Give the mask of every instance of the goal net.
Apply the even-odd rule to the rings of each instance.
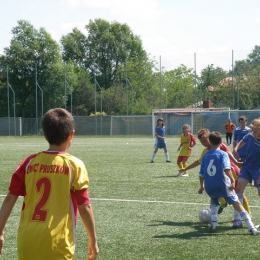
[[[223,134],[225,133],[224,126],[228,119],[230,118],[234,124],[238,126],[238,120],[240,116],[246,116],[248,120],[248,123],[252,122],[256,118],[260,117],[260,110],[230,110],[227,108],[209,108],[205,109],[196,109],[198,110],[190,109],[158,109],[152,111],[152,120],[153,138],[154,136],[154,127],[156,126],[156,122],[159,117],[161,117],[165,120],[166,135],[178,135],[182,134],[182,126],[185,124],[189,124],[191,127],[191,133],[196,134],[200,128],[207,128],[211,131],[217,131]]]

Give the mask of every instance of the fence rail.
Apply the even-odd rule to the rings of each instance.
[[[182,132],[182,128],[183,124],[190,124],[193,133],[196,134],[200,128],[207,128],[211,131],[218,131],[224,134],[225,132],[224,125],[229,117],[234,124],[238,125],[238,118],[243,115],[247,117],[249,123],[254,119],[260,117],[260,110],[236,110],[232,111],[197,112],[180,112],[146,115],[116,116],[74,116],[75,124],[75,134],[78,135],[149,135],[153,136],[156,119],[159,117],[164,117],[166,128],[166,135],[180,135]],[[0,136],[7,136],[11,135],[13,136],[42,135],[41,119],[36,120],[36,118],[23,118],[19,117],[15,118],[2,117],[0,120]]]

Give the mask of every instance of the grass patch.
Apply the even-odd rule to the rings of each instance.
[[[188,178],[176,178],[177,168],[176,162],[178,154],[179,137],[168,137],[167,143],[172,164],[165,163],[164,151],[159,149],[154,165],[150,163],[154,141],[151,137],[126,137],[108,138],[75,136],[74,140],[69,152],[85,162],[91,180],[89,191],[95,216],[100,252],[98,259],[107,260],[127,260],[140,259],[145,260],[194,259],[258,259],[258,237],[251,236],[246,227],[236,230],[232,229],[233,209],[229,205],[219,217],[219,225],[216,233],[212,234],[207,232],[207,226],[198,221],[198,214],[201,209],[209,207],[209,198],[205,193],[201,196],[197,192],[199,187],[198,174],[199,167],[191,170]],[[23,159],[30,154],[47,149],[47,142],[41,137],[0,137],[1,155],[0,163],[1,171],[0,194],[6,194],[12,173]],[[19,220],[22,198],[20,198],[13,211],[6,228],[4,252],[1,259],[6,260],[17,259],[16,248],[16,236]],[[76,260],[86,259],[87,253],[87,235],[79,218],[77,229]],[[259,224],[260,210],[258,206],[259,200],[256,189],[248,186],[245,193],[249,199],[255,224]],[[199,144],[194,147],[189,163],[197,159],[203,147]],[[1,204],[5,197],[0,197]]]

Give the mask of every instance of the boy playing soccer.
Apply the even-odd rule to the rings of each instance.
[[[203,128],[198,131],[198,138],[202,145],[205,147],[201,154],[199,158],[190,165],[186,167],[186,170],[188,170],[200,165],[202,157],[211,147],[209,140],[210,131],[207,129]],[[231,166],[232,166],[231,170],[233,174],[233,176],[235,180],[235,184],[237,185],[237,177],[239,173],[239,170],[236,164],[234,163],[236,160],[228,148],[225,144],[221,143],[220,145],[220,149],[228,154],[230,159],[231,159]],[[220,198],[220,200],[221,204],[219,205],[218,214],[221,214],[224,208],[228,205],[226,201],[222,198]],[[243,206],[247,211],[250,215],[251,213],[248,200],[244,195],[243,202]],[[239,224],[235,221],[233,224],[234,229],[240,227],[236,225]],[[179,173],[185,171],[185,169],[179,169]],[[235,214],[236,216],[235,212],[234,210],[234,216]],[[234,217],[236,220],[235,215]]]
[[[0,254],[2,253],[4,242],[4,231],[7,220],[19,196],[23,196],[24,200],[20,218],[20,222],[18,231],[17,246],[19,260],[42,260],[51,259],[55,260],[74,259],[75,245],[76,241],[76,226],[77,212],[79,211],[82,220],[89,237],[88,250],[89,255],[88,259],[96,259],[99,250],[97,242],[94,219],[93,213],[88,194],[89,178],[84,163],[80,160],[67,152],[72,142],[74,134],[74,120],[71,114],[63,108],[56,108],[48,111],[43,117],[42,122],[42,126],[45,138],[49,144],[49,148],[45,151],[40,152],[29,156],[18,167],[13,174],[9,188],[9,192],[3,202],[0,212]]]
[[[191,156],[192,148],[193,147],[196,145],[196,140],[193,134],[190,133],[191,129],[189,125],[188,124],[184,124],[182,128],[183,132],[180,139],[180,145],[177,151],[180,151],[179,155],[177,159],[177,164],[179,167],[180,168],[185,168],[188,166],[187,162],[190,156]],[[179,174],[178,176],[183,177],[184,177],[188,176],[187,171],[183,171],[185,172]]]
[[[218,210],[219,198],[223,197],[228,203],[233,205],[234,209],[238,211],[240,216],[245,222],[249,230],[254,236],[259,234],[257,229],[252,222],[251,218],[240,202],[234,190],[235,188],[235,181],[231,172],[231,167],[229,158],[226,152],[221,151],[219,147],[222,141],[221,133],[217,132],[212,132],[209,136],[209,140],[211,145],[211,149],[204,155],[201,161],[201,166],[199,175],[200,179],[200,188],[197,193],[202,194],[204,188],[211,199],[210,210],[211,208],[211,223],[209,227],[209,232],[214,232],[218,224]]]
[[[153,154],[152,153],[151,163],[154,163],[154,160],[158,151],[158,149],[164,149],[165,156],[166,160],[167,163],[171,163],[170,159],[169,161],[169,156],[167,148],[166,140],[165,135],[165,127],[163,118],[158,118],[157,121],[157,126],[155,127],[155,131],[156,141],[154,147],[155,148]]]

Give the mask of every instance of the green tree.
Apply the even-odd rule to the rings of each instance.
[[[36,30],[28,21],[20,20],[17,26],[12,29],[13,38],[12,36],[10,47],[4,49],[4,54],[0,60],[0,66],[3,71],[8,67],[9,75],[9,82],[15,92],[17,109],[17,116],[30,117],[34,117],[36,112],[36,75],[39,86],[43,89],[44,93],[45,109],[50,109],[49,105],[46,101],[50,101],[50,97],[56,97],[51,99],[52,106],[61,106],[63,97],[60,87],[61,85],[59,80],[57,77],[55,83],[49,79],[57,75],[57,64],[61,64],[61,58],[59,46],[51,37],[49,33],[43,28]],[[39,105],[41,99],[40,94],[37,101]],[[47,83],[51,81],[51,85]]]
[[[194,92],[195,94],[194,87],[194,77],[193,70],[188,68],[182,64],[181,66],[173,70],[165,72],[163,75],[163,81],[167,87],[166,92],[167,90],[167,107],[176,108],[183,108],[194,105]]]
[[[213,89],[217,86],[219,86],[224,79],[225,82],[225,78],[228,77],[228,73],[221,68],[219,67],[214,68],[214,66],[215,65],[211,64],[201,71],[201,76],[199,79],[199,85],[201,88],[202,95],[202,99],[205,100],[210,99],[212,96],[212,89]]]
[[[78,29],[74,28],[72,32],[62,37],[61,42],[63,50],[62,54],[65,61],[71,60],[79,65],[78,66],[96,74],[96,79],[101,87],[105,89],[110,88],[117,79],[117,74],[120,67],[129,59],[137,57],[146,57],[146,52],[143,50],[142,43],[139,37],[134,35],[127,24],[121,24],[117,22],[113,22],[111,23],[102,19],[95,19],[94,21],[90,20],[86,27],[87,33],[87,37],[82,34]]]
[[[78,64],[79,68],[83,68],[87,69],[88,67],[87,54],[88,51],[87,42],[88,41],[86,36],[76,28],[74,28],[71,33],[70,33],[66,35],[61,38],[62,52],[62,56],[64,61],[67,62],[71,60],[72,62]]]

